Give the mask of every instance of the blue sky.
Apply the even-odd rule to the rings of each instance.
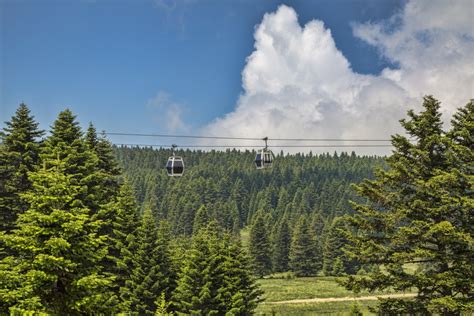
[[[164,131],[150,117],[146,102],[160,91],[165,91],[173,101],[183,105],[185,122],[193,126],[200,126],[232,110],[241,91],[241,73],[247,56],[252,52],[254,27],[260,22],[264,14],[278,9],[279,1],[121,1],[100,1],[1,1],[2,38],[1,42],[2,60],[2,119],[11,115],[21,101],[27,103],[42,123],[49,124],[59,110],[67,106],[79,115],[81,121],[92,121],[100,128],[118,130]],[[374,20],[387,17],[400,7],[400,1],[328,1],[287,1],[298,13],[301,24],[315,18],[323,20],[331,30],[339,48],[349,60],[356,71],[364,73],[378,73],[387,62],[377,56],[375,49],[353,37],[350,22]]]
[[[302,28],[313,19],[323,21],[325,30],[329,30],[338,52],[342,53],[350,65],[351,74],[380,76],[384,69],[397,70],[404,61],[390,55],[389,37],[398,27],[390,18],[399,15],[403,19],[406,1],[383,0],[253,1],[249,0],[235,1],[152,0],[142,1],[122,0],[116,1],[2,0],[0,4],[0,110],[2,122],[10,117],[20,102],[27,103],[44,128],[50,125],[59,111],[67,107],[71,108],[84,126],[91,120],[100,130],[135,132],[214,132],[213,121],[237,110],[240,96],[249,94],[242,86],[242,73],[248,64],[247,59],[256,49],[256,31],[266,13],[275,13],[282,3],[297,15],[297,24]],[[382,23],[386,42],[378,42],[370,37],[376,30],[376,23]],[[180,112],[176,126],[170,126],[166,122],[173,111]],[[354,37],[355,25],[368,25],[370,29],[358,28],[360,34]]]

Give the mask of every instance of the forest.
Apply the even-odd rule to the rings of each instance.
[[[353,152],[276,154],[273,169],[255,171],[255,151],[230,149],[225,151],[178,150],[185,161],[184,175],[179,178],[167,176],[164,166],[172,151],[167,148],[115,146],[91,124],[83,131],[75,115],[67,109],[59,113],[48,134],[40,129],[27,105],[21,104],[15,114],[2,128],[0,152],[0,314],[23,315],[252,315],[265,294],[257,281],[274,273],[287,272],[297,277],[344,276],[341,284],[353,292],[392,289],[396,291],[414,290],[415,298],[381,298],[372,312],[385,315],[414,314],[462,315],[474,311],[474,235],[474,99],[453,114],[449,128],[444,128],[439,102],[431,96],[425,96],[420,112],[410,111],[401,122],[405,134],[392,135],[393,152],[389,157],[361,156]]]

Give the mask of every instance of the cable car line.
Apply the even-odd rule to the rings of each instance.
[[[169,138],[181,138],[204,139],[214,139],[237,140],[241,140],[262,141],[264,138],[244,137],[218,136],[191,135],[182,135],[160,134],[131,133],[108,132],[104,132],[105,135],[118,136],[150,137]],[[344,141],[363,142],[388,142],[392,140],[388,139],[361,139],[339,138],[269,138],[268,136],[267,140],[270,141],[326,141],[342,142]]]
[[[350,147],[348,148],[361,147],[369,148],[378,147],[392,147],[391,145],[371,144],[316,144],[310,145],[306,144],[294,145],[280,145],[268,146],[269,137],[265,137],[258,140],[266,142],[264,148],[254,145],[202,145],[192,144],[179,146],[179,147],[184,148],[251,148],[260,147],[256,152],[254,163],[257,170],[262,169],[272,168],[274,159],[275,157],[273,153],[269,148],[299,148],[303,147],[312,148],[329,148]],[[165,167],[165,168],[169,177],[179,177],[183,176],[185,166],[184,165],[184,160],[182,157],[175,154],[175,150],[178,146],[175,144],[168,145],[162,144],[143,144],[131,143],[127,144],[123,143],[114,143],[118,146],[129,146],[152,147],[171,147],[172,151],[172,156],[169,157]],[[206,138],[202,136],[194,136],[194,138]],[[110,132],[109,135],[113,135]],[[216,137],[211,137],[215,139]]]
[[[282,145],[266,146],[269,148],[300,148],[298,147],[307,148],[335,148],[344,147],[349,148],[353,147],[362,148],[372,148],[383,147],[388,148],[393,146],[389,145],[367,144],[343,144],[325,145],[327,144],[311,145],[304,144],[302,145]],[[182,145],[178,146],[176,145],[177,148],[262,148],[258,145]],[[121,146],[129,146],[152,147],[159,147],[170,148],[174,145],[166,144],[148,144],[126,143],[113,143],[114,145]]]

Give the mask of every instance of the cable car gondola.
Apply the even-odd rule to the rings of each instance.
[[[256,155],[255,160],[256,169],[260,169],[271,168],[273,163],[273,159],[274,157],[273,153],[269,150],[267,145],[268,137],[262,138],[265,142],[265,148],[262,149],[258,151]]]
[[[176,156],[174,150],[177,146],[176,145],[172,145],[173,155],[169,157],[168,162],[167,160],[166,168],[168,176],[175,176],[179,177],[183,175],[184,171],[184,161],[182,157],[178,156]]]

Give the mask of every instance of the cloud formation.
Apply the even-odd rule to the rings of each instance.
[[[399,69],[384,69],[378,76],[359,74],[353,71],[349,62],[337,48],[330,30],[319,20],[310,21],[303,27],[299,25],[296,12],[290,7],[281,5],[276,12],[266,14],[255,32],[255,50],[247,59],[246,65],[242,72],[243,91],[233,112],[215,120],[203,129],[206,134],[250,137],[295,138],[387,138],[400,130],[398,119],[404,117],[407,109],[418,106],[423,95],[432,94],[443,102],[443,110],[450,114],[473,97],[474,71],[474,39],[472,19],[472,5],[470,0],[458,1],[455,6],[446,1],[424,1],[416,0],[408,3],[402,12],[385,21],[353,25],[354,35],[379,49],[384,57],[399,65]],[[388,149],[359,151],[369,153],[387,153]]]
[[[158,123],[164,125],[168,132],[172,133],[179,131],[186,131],[187,127],[182,118],[183,113],[181,104],[172,100],[169,94],[163,91],[159,91],[155,96],[147,101],[147,108],[153,111],[153,119]]]

